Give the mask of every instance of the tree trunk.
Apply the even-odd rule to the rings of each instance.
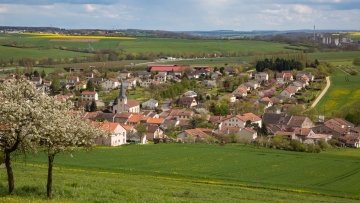
[[[11,162],[11,153],[9,152],[5,152],[5,163],[7,171],[8,183],[8,193],[11,194],[12,194],[12,193],[14,189],[14,178]]]
[[[48,171],[47,188],[47,196],[50,200],[52,197],[52,179],[53,163],[55,155],[53,154],[49,154],[48,157]]]

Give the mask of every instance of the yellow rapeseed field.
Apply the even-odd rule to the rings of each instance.
[[[43,33],[23,33],[34,37],[52,39],[74,39],[90,39],[97,40],[106,39],[125,40],[132,40],[136,38],[128,37],[110,36],[105,36],[87,35],[67,35],[61,34]]]

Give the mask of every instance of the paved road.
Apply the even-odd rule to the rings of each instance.
[[[310,108],[314,108],[323,97],[327,92],[331,84],[331,82],[329,77],[330,76],[326,77],[326,82],[327,82],[326,86],[320,94],[312,104]]]

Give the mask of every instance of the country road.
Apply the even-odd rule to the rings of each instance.
[[[323,97],[327,92],[331,84],[331,82],[329,77],[330,76],[326,77],[326,84],[327,82],[326,86],[320,94],[312,104],[310,108],[310,109],[314,108]]]

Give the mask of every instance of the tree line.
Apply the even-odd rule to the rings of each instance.
[[[292,59],[276,58],[275,60],[267,58],[263,59],[265,60],[259,60],[257,61],[255,66],[257,71],[259,72],[263,72],[265,69],[269,69],[271,70],[280,72],[285,71],[297,70],[301,70],[304,68],[304,64],[298,60]]]

